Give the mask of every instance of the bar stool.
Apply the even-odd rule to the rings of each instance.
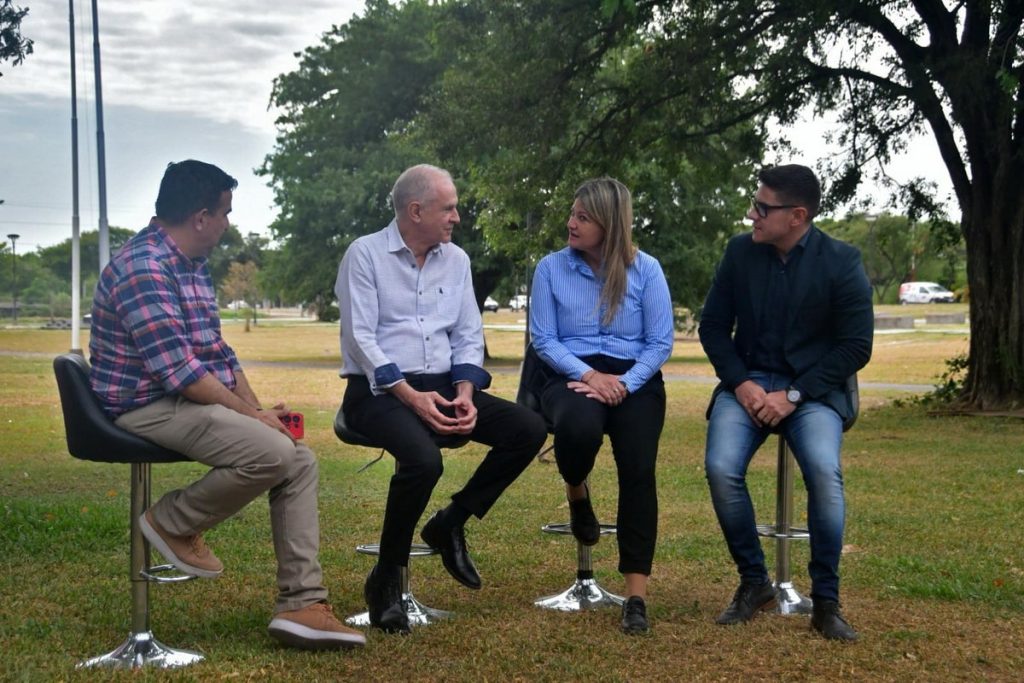
[[[403,609],[408,617],[410,626],[421,626],[430,624],[453,616],[453,612],[431,608],[419,602],[412,593],[410,586],[409,567],[400,567],[401,598]],[[370,438],[351,428],[347,423],[343,412],[340,407],[334,420],[334,432],[341,441],[350,445],[381,448],[381,452],[378,456],[361,467],[357,472],[362,472],[382,459],[384,454],[384,449]],[[434,441],[440,448],[458,448],[468,443],[468,439],[461,436],[436,435]],[[409,558],[436,555],[440,552],[426,544],[412,543]],[[348,624],[361,627],[370,626],[369,612],[365,611],[344,619]],[[379,557],[380,551],[379,544],[361,544],[356,546],[356,553]],[[397,460],[394,469],[398,470]]]
[[[540,598],[533,603],[539,607],[564,611],[577,611],[622,605],[625,599],[603,589],[594,577],[592,562],[592,548],[577,541],[577,568],[576,579],[568,589],[560,593]],[[552,426],[541,410],[537,393],[547,381],[544,364],[530,343],[525,352],[517,398],[517,403],[534,411],[543,417],[551,434]],[[545,533],[571,535],[570,523],[548,523],[540,529]],[[600,536],[614,535],[617,530],[615,525],[600,524]],[[553,444],[536,456],[540,459],[546,453],[553,449]]]
[[[780,432],[778,436],[776,491],[776,521],[772,524],[756,525],[759,536],[776,538],[776,568],[774,585],[776,592],[776,605],[774,612],[781,615],[810,614],[812,610],[812,600],[799,592],[792,584],[790,542],[794,540],[807,540],[810,536],[807,528],[793,526],[794,459],[790,453],[784,438]],[[847,381],[845,389],[852,411],[851,416],[843,421],[843,432],[848,431],[856,422],[859,412],[859,391],[857,375],[853,374]]]
[[[186,456],[164,448],[116,427],[104,412],[89,383],[89,366],[82,356],[69,352],[55,358],[53,364],[60,396],[69,453],[77,459],[108,463],[131,463],[130,504],[130,546],[129,577],[131,585],[131,629],[126,640],[111,652],[80,662],[77,667],[138,668],[144,667],[167,668],[182,667],[202,661],[204,656],[196,652],[168,647],[155,638],[150,628],[149,583],[175,583],[192,580],[197,577],[178,574],[167,576],[159,575],[174,570],[173,564],[151,565],[150,547],[139,526],[138,519],[150,505],[151,464],[190,460]]]

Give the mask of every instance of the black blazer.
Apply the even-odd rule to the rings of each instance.
[[[783,351],[786,361],[796,371],[793,383],[806,397],[833,406],[844,420],[853,416],[854,408],[845,390],[847,380],[870,360],[873,337],[872,293],[858,249],[827,235],[812,225],[796,277],[791,285]],[[722,390],[732,390],[748,378],[748,367],[760,329],[767,280],[772,259],[776,258],[774,246],[754,243],[749,232],[730,239],[716,273],[701,314],[698,336],[721,382],[712,395],[712,402]]]

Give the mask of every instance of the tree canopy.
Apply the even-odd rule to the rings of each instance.
[[[14,65],[18,65],[22,63],[26,56],[33,52],[33,41],[24,37],[21,32],[21,22],[28,13],[29,9],[13,5],[13,0],[0,0],[0,62],[9,61]],[[0,78],[4,74],[0,73]]]

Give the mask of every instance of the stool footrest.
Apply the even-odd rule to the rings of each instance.
[[[168,564],[163,564],[144,569],[139,572],[139,575],[148,581],[155,583],[177,583],[189,581],[200,578],[194,575],[179,573],[172,576],[158,576],[163,572],[178,571],[174,565]]]
[[[810,536],[808,528],[796,527],[790,527],[788,532],[780,532],[775,524],[763,524],[757,526],[757,531],[759,536],[773,538],[786,538],[796,540],[808,540]]]
[[[542,526],[541,531],[545,533],[565,535],[572,535],[570,522],[565,523],[549,523]],[[600,535],[613,535],[617,533],[617,529],[616,525],[610,524],[600,524]]]
[[[410,548],[409,557],[419,557],[437,555],[440,551],[425,544],[413,543]],[[362,544],[356,546],[356,552],[367,555],[376,556],[380,556],[380,548],[379,544]]]

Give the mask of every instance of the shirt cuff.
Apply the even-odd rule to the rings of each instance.
[[[375,386],[381,388],[391,386],[405,380],[397,364],[393,363],[389,363],[375,369],[373,382]]]
[[[192,357],[184,364],[172,372],[162,383],[166,391],[170,393],[180,393],[181,389],[198,381],[209,372],[197,358]]]
[[[472,383],[477,390],[484,390],[490,387],[491,383],[491,375],[484,369],[472,364],[457,364],[452,366],[451,371],[452,384],[463,381],[468,381]]]

